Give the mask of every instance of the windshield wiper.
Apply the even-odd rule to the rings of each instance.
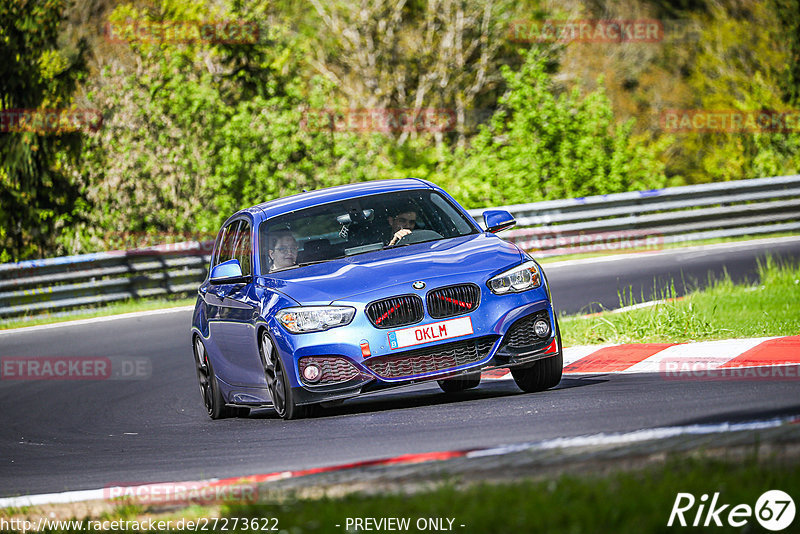
[[[301,262],[296,264],[295,267],[299,267],[317,264],[326,262],[338,258],[329,258],[325,259],[311,261]]]

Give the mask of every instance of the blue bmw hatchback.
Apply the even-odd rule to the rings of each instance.
[[[271,406],[285,420],[313,414],[319,406],[375,391],[433,380],[447,393],[478,387],[482,371],[508,367],[517,385],[526,392],[542,391],[560,383],[563,361],[559,329],[544,271],[528,254],[494,234],[516,224],[509,212],[497,210],[484,211],[485,231],[444,190],[427,181],[410,179],[369,182],[298,194],[241,210],[226,220],[215,241],[208,277],[199,288],[191,332],[195,364],[203,401],[211,419],[245,414],[252,408]]]

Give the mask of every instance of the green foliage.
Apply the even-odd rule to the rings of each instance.
[[[47,131],[41,128],[21,128],[11,124],[7,110],[63,109],[70,106],[72,92],[85,71],[84,56],[85,43],[79,41],[74,48],[60,47],[57,40],[67,0],[49,0],[37,2],[23,2],[4,0],[0,2],[0,84],[0,108],[3,112],[4,131],[0,135],[0,262],[55,253],[54,239],[59,228],[72,223],[73,208],[79,200],[79,190],[64,170],[64,165],[76,159],[80,149],[81,135],[76,132]]]
[[[748,4],[739,10],[721,5],[710,6],[710,14],[696,17],[703,29],[692,71],[688,81],[695,99],[689,107],[712,111],[736,110],[745,112],[772,111],[798,111],[790,107],[794,89],[787,89],[787,84],[797,67],[792,65],[792,57],[796,58],[798,47],[798,25],[797,12],[783,21],[774,15],[778,2]],[[685,134],[679,144],[682,159],[680,172],[692,183],[722,181],[794,174],[800,169],[800,132],[734,131]],[[794,88],[797,80],[788,85]]]
[[[577,88],[567,91],[560,90],[545,69],[546,57],[533,47],[520,71],[502,69],[509,91],[500,99],[500,109],[493,117],[490,126],[482,128],[469,149],[460,155],[454,167],[454,182],[451,187],[455,194],[470,205],[507,204],[608,193],[636,189],[647,189],[663,186],[665,181],[663,167],[656,157],[661,147],[648,145],[631,137],[632,121],[616,124],[609,100],[601,87],[585,95]]]
[[[800,105],[800,16],[800,0],[773,0],[775,8],[775,18],[782,23],[783,31],[782,39],[785,41],[786,59],[784,74],[781,78],[783,85],[784,100],[795,106]]]
[[[138,66],[135,72],[123,67],[107,70],[93,88],[91,99],[109,115],[104,128],[89,139],[82,169],[88,198],[95,205],[91,224],[64,238],[85,250],[132,243],[120,243],[122,235],[213,234],[227,217],[239,208],[309,189],[379,177],[380,159],[367,160],[382,148],[352,134],[308,128],[304,120],[306,110],[324,108],[327,86],[316,77],[304,84],[297,74],[298,63],[287,29],[274,26],[258,42],[244,47],[215,43],[195,44],[134,42],[130,45]],[[111,20],[179,18],[171,2],[163,2],[158,12],[141,12],[128,5],[118,6]],[[246,12],[231,12],[220,15],[227,20],[248,20],[256,15]],[[204,16],[198,5],[192,16]]]

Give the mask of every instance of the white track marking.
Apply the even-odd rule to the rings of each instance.
[[[794,418],[785,418],[762,421],[755,421],[740,423],[726,423],[667,427],[640,430],[624,433],[602,433],[590,435],[564,438],[556,438],[538,442],[507,445],[470,452],[466,457],[473,457],[496,456],[515,452],[533,450],[563,449],[575,447],[608,446],[623,445],[654,440],[660,440],[683,435],[699,435],[743,431],[763,430],[780,426],[794,420]]]
[[[85,325],[121,319],[129,319],[171,313],[191,311],[194,309],[194,305],[185,306],[153,310],[135,312],[92,318],[65,321],[56,323],[24,327],[0,330],[0,336],[14,334],[36,332],[56,328]]]
[[[4,498],[0,499],[0,508],[6,508],[11,507],[18,508],[30,506],[37,506],[51,504],[55,504],[74,503],[87,501],[100,500],[104,499],[104,489],[94,489],[92,490],[86,490],[44,494]]]

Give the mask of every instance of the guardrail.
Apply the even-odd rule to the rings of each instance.
[[[540,256],[630,248],[657,248],[667,243],[677,243],[719,238],[782,232],[800,231],[800,175],[786,176],[676,187],[498,207],[510,211],[517,220],[517,228],[505,233],[503,237]],[[468,212],[479,221],[483,210],[477,209]]]
[[[13,317],[149,297],[172,295],[191,295],[206,276],[213,242],[200,242],[194,241],[126,251],[116,251],[19,262],[0,265],[0,317]]]
[[[517,220],[517,228],[503,233],[503,237],[517,243],[537,256],[550,256],[570,253],[628,248],[659,248],[664,244],[722,237],[800,231],[800,175],[796,175],[623,193],[492,208],[509,210]],[[213,243],[193,241],[134,250],[109,252],[0,264],[0,317],[30,315],[131,299],[170,295],[192,295],[206,275]],[[474,209],[469,213],[480,222],[483,209]]]

